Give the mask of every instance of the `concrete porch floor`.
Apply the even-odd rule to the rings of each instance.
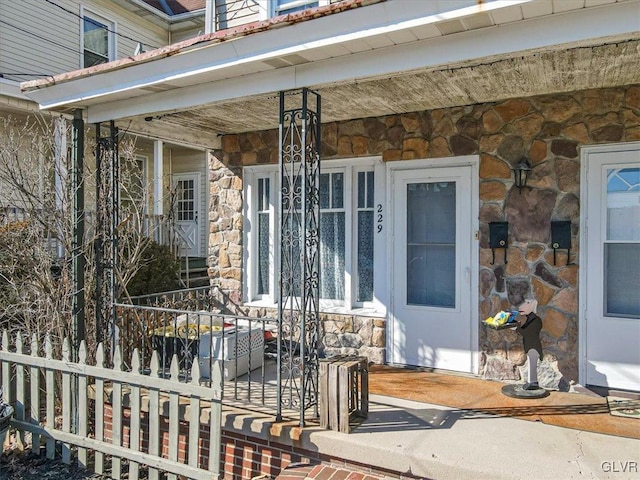
[[[537,399],[515,399],[502,394],[501,389],[506,383],[490,380],[486,380],[471,376],[431,371],[427,369],[409,369],[384,366],[371,366],[370,371],[370,393],[450,407],[463,411],[509,417],[541,422],[546,424],[611,435],[640,439],[640,419],[619,417],[610,414],[606,398],[580,386],[574,387],[575,392],[564,392],[552,391],[548,397]]]
[[[640,420],[610,416],[605,398],[592,394],[552,392],[545,399],[523,400],[503,396],[500,390],[503,383],[444,373],[373,366],[370,373],[370,415],[348,434],[323,430],[313,423],[301,430],[295,421],[275,423],[272,416],[225,408],[223,425],[244,435],[257,436],[269,441],[292,445],[336,459],[338,463],[326,469],[314,465],[283,470],[283,478],[364,478],[367,474],[370,479],[389,478],[419,478],[439,480],[492,479],[572,479],[576,478],[617,479],[640,478]],[[340,466],[339,460],[363,466],[355,472]]]
[[[465,413],[465,417],[478,414],[521,419],[596,433],[632,438],[640,440],[640,419],[615,416],[610,414],[606,397],[578,385],[572,387],[572,392],[551,391],[548,397],[537,399],[520,399],[508,397],[501,392],[504,382],[482,379],[475,376],[420,368],[405,368],[382,365],[370,365],[369,370],[369,393],[393,398],[443,406]],[[225,404],[241,408],[248,407],[259,412],[269,413],[275,411],[277,386],[275,361],[266,361],[263,383],[265,390],[261,390],[260,383],[261,369],[251,371],[252,384],[248,375],[240,376],[237,382],[226,382]],[[297,411],[283,410],[283,416],[293,421],[298,418]],[[313,419],[309,411],[305,417],[314,425]],[[253,394],[247,390],[251,382]],[[640,400],[638,391],[633,398]],[[249,392],[253,401],[247,402]]]

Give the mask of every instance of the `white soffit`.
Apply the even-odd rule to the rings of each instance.
[[[554,13],[560,13],[584,7],[584,0],[561,0],[563,1],[554,0],[553,5]]]
[[[29,92],[29,96],[46,108],[79,106],[88,107],[89,119],[94,122],[120,118],[156,111],[179,110],[215,102],[308,86],[318,86],[463,63],[486,57],[499,56],[539,49],[553,49],[556,45],[583,43],[598,38],[638,35],[638,1],[622,2],[604,8],[584,9],[584,0],[579,0],[579,9],[566,14],[537,17],[538,13],[556,5],[559,1],[534,0],[498,1],[482,4],[482,12],[476,6],[450,12],[422,16],[396,7],[392,1],[313,20],[314,30],[309,34],[309,21],[213,45],[205,44],[166,58],[66,81]],[[504,23],[498,27],[480,28],[491,20]],[[455,32],[459,29],[479,28],[454,35],[442,34]],[[428,2],[406,2],[415,9]],[[365,24],[380,25],[382,15],[385,26],[366,28]],[[298,58],[296,62],[287,62],[286,58]],[[528,15],[535,18],[518,21]],[[306,42],[292,42],[304,38]]]
[[[213,44],[209,43],[197,44],[168,57],[120,67],[108,68],[98,73],[58,79],[52,84],[30,90],[29,96],[35,100],[44,108],[55,108],[59,106],[86,106],[92,104],[93,99],[105,96],[120,98],[119,93],[167,81],[174,83],[185,78],[185,84],[196,84],[219,79],[218,70],[227,71],[226,78],[237,77],[233,69],[241,64],[254,63],[295,53],[307,56],[313,61],[335,55],[335,47],[350,40],[363,39],[372,48],[380,48],[395,44],[388,34],[452,19],[528,2],[534,0],[491,0],[478,4],[478,0],[417,1],[389,0],[389,1],[289,25]]]
[[[152,97],[114,101],[88,107],[90,121],[103,121],[142,114],[148,111],[181,110],[198,106],[245,97],[304,87],[318,88],[327,85],[393,75],[402,72],[408,72],[464,63],[474,59],[486,57],[505,57],[516,52],[549,48],[557,44],[577,44],[596,38],[616,36],[628,36],[631,31],[636,37],[640,36],[634,16],[636,5],[622,3],[613,8],[577,11],[569,15],[565,14],[509,24],[494,28],[475,30],[456,35],[448,35],[416,42],[327,59],[295,66],[211,82],[157,94]]]

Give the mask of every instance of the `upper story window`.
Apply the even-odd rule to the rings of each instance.
[[[275,15],[281,15],[303,10],[306,9],[330,4],[330,0],[275,0]]]
[[[374,162],[363,160],[347,161],[325,161],[322,168],[319,187],[320,217],[320,284],[321,310],[333,309],[374,308]],[[278,278],[279,234],[277,216],[278,195],[280,191],[277,165],[261,167],[247,167],[243,176],[247,201],[245,216],[247,222],[245,229],[246,261],[244,275],[245,290],[247,300],[275,304],[278,297]]]
[[[115,58],[115,41],[114,34],[115,28],[114,23],[90,12],[84,11],[82,17],[82,31],[83,67],[89,67],[111,61]]]

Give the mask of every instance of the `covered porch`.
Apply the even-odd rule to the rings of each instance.
[[[411,181],[408,162],[415,160],[414,168],[462,167],[470,171],[467,255],[457,268],[455,277],[468,283],[457,285],[456,298],[467,300],[463,316],[465,337],[452,347],[442,338],[440,349],[464,353],[462,372],[513,375],[518,354],[497,335],[481,330],[480,320],[538,288],[528,277],[557,271],[538,244],[547,244],[546,234],[520,229],[518,260],[499,272],[488,255],[488,223],[503,215],[500,207],[518,205],[509,167],[523,155],[542,165],[531,184],[554,192],[545,198],[552,210],[577,217],[578,180],[576,170],[577,145],[593,142],[631,141],[636,128],[629,116],[623,128],[610,127],[603,104],[633,104],[634,92],[627,86],[639,84],[636,2],[605,2],[607,9],[587,3],[528,1],[461,2],[450,9],[431,2],[411,2],[399,9],[394,1],[373,1],[321,8],[202,37],[128,59],[23,85],[24,91],[46,109],[82,111],[89,123],[113,121],[171,139],[176,134],[208,150],[209,204],[208,252],[211,281],[241,310],[259,312],[262,318],[275,307],[267,285],[262,292],[246,272],[259,273],[259,266],[248,253],[261,214],[270,212],[256,207],[260,180],[277,175],[258,169],[276,163],[279,92],[285,92],[286,105],[293,105],[301,88],[310,88],[322,96],[321,164],[342,169],[329,161],[354,158],[348,174],[356,178],[365,168],[375,173],[375,207],[383,219],[399,217],[394,195]],[[395,273],[393,231],[404,224],[381,222],[384,230],[371,255],[377,267],[370,299],[326,307],[328,331],[338,341],[324,348],[365,350],[379,362],[440,366],[440,358],[417,338],[409,356],[408,335],[394,307],[403,295],[395,281],[408,272]],[[561,373],[575,381],[586,366],[578,364],[577,309],[570,295],[577,295],[577,266],[565,271],[535,292],[552,299],[562,288],[570,292],[561,302],[558,322],[549,326],[549,345],[559,360]],[[352,347],[354,325],[364,325],[376,343]],[[572,123],[573,116],[584,118],[590,133]],[[543,204],[537,193],[525,192],[531,205]],[[498,286],[505,275],[513,277],[506,288]],[[526,263],[538,248],[531,273]],[[508,362],[494,354],[502,346]],[[555,198],[569,199],[556,207]]]

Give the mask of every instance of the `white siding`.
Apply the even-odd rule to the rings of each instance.
[[[176,43],[196,37],[196,36],[204,34],[204,26],[197,27],[186,29],[176,30],[172,30],[171,35],[171,44]]]
[[[24,0],[15,2],[0,1],[0,72],[5,73],[5,78],[18,81],[30,80],[42,76],[78,69],[80,60],[79,35],[79,18],[67,13],[53,5],[44,1],[32,0]],[[39,75],[33,77],[12,75],[14,73],[34,73]],[[70,2],[59,1],[68,9]]]
[[[114,22],[116,26],[116,36],[117,58],[132,56],[138,41],[158,47],[168,44],[168,31],[136,16],[113,3],[96,0],[79,1],[75,0],[53,0],[60,8],[44,0],[20,0],[18,1],[0,1],[0,71],[9,80],[24,81],[78,69],[81,65],[81,55],[80,35],[81,25],[80,12],[82,7]],[[17,73],[37,74],[32,76],[14,75]]]
[[[30,168],[35,165],[41,164],[41,171],[27,171],[23,177],[35,181],[40,182],[41,188],[37,190],[40,194],[52,191],[44,189],[46,177],[53,178],[51,167],[55,161],[53,147],[54,115],[44,112],[40,114],[38,119],[28,117],[26,113],[11,109],[3,110],[0,104],[0,137],[5,134],[4,129],[5,123],[13,125],[14,130],[23,130],[27,122],[31,127],[24,136],[20,137],[21,147],[17,152],[18,158],[22,161],[21,166]],[[95,177],[88,172],[95,172],[95,158],[90,146],[91,142],[87,142],[84,159],[85,169],[85,209],[90,212],[95,212]],[[8,184],[0,178],[0,209],[4,207],[12,207],[27,208],[12,184]],[[67,120],[67,148],[71,150],[71,121]],[[68,159],[66,167],[70,171],[70,159]],[[38,135],[46,134],[46,138],[41,140]],[[0,138],[0,142],[6,142],[10,144],[7,140]],[[41,151],[41,156],[37,158],[37,151]],[[33,136],[33,143],[29,142],[30,136]],[[3,171],[4,175],[8,171]]]

